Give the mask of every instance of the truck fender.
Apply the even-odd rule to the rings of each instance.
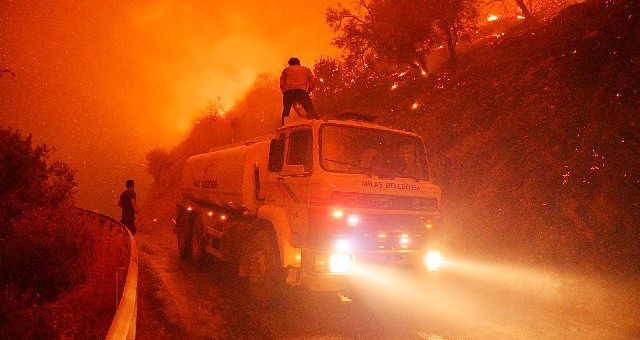
[[[259,208],[258,215],[259,218],[271,222],[277,239],[281,261],[284,268],[291,266],[296,267],[300,267],[300,249],[294,247],[289,243],[290,235],[289,221],[285,210],[281,207],[268,205],[264,205]]]

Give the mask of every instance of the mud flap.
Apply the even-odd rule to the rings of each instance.
[[[287,273],[285,281],[285,284],[289,286],[290,285],[296,285],[300,280],[300,268],[294,267],[288,267],[287,269]]]

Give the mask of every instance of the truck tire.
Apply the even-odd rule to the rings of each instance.
[[[181,210],[176,218],[176,227],[178,248],[179,254],[181,259],[187,259],[191,254],[191,228],[187,214],[182,211]]]
[[[191,226],[192,226],[191,239],[191,257],[194,263],[198,265],[203,265],[206,253],[205,250],[205,236],[204,227],[202,219],[200,215],[196,214],[197,215],[193,216]]]
[[[254,232],[253,236],[248,242],[245,253],[242,260],[248,268],[247,279],[249,293],[253,300],[262,305],[268,305],[275,301],[283,291],[285,278],[283,269],[280,262],[279,252],[276,239],[272,232],[264,229],[259,229]]]

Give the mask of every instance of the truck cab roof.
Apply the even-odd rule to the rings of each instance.
[[[359,120],[349,119],[342,120],[338,119],[331,119],[327,120],[319,119],[313,119],[299,118],[277,129],[276,132],[284,131],[290,128],[301,126],[310,126],[315,127],[326,123],[338,125],[358,127],[374,129],[397,133],[419,137],[417,134],[409,132],[402,130],[395,129],[387,127],[371,122]]]

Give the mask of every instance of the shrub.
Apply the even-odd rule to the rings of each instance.
[[[47,163],[51,149],[44,145],[33,145],[31,135],[23,137],[20,131],[16,131],[9,128],[0,127],[0,234],[7,231],[9,223],[30,209],[37,207],[52,207],[71,202],[74,188],[76,184],[73,171],[66,164],[59,162]]]
[[[74,174],[67,164],[56,162],[47,163],[50,150],[46,145],[33,146],[30,135],[23,138],[20,132],[0,127],[0,333],[2,338],[101,338],[105,336],[113,316],[115,301],[114,287],[116,268],[126,267],[128,258],[127,240],[71,205],[75,185]]]
[[[128,256],[126,244],[108,229],[71,206],[56,208],[39,208],[28,211],[19,221],[11,224],[11,237],[4,241],[5,246],[0,252],[0,287],[4,288],[0,300],[0,332],[14,338],[53,338],[64,337],[83,338],[104,337],[114,313],[114,298],[115,268],[126,267]]]
[[[24,300],[35,302],[51,301],[57,297],[59,293],[70,288],[83,280],[88,268],[89,258],[80,256],[87,253],[88,248],[93,245],[93,237],[85,226],[79,225],[74,212],[69,208],[58,209],[44,208],[37,208],[27,212],[23,217],[11,225],[10,237],[5,240],[5,246],[2,250],[2,264],[0,264],[1,282],[4,286],[14,286]]]

